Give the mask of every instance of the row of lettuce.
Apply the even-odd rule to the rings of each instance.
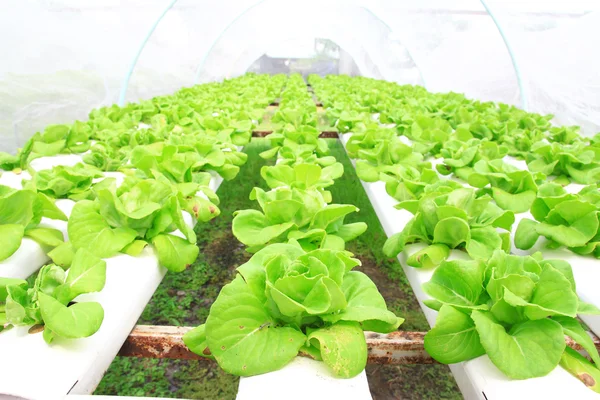
[[[218,198],[208,184],[218,175],[227,180],[234,178],[248,157],[237,148],[249,142],[253,127],[260,122],[265,107],[278,96],[287,77],[247,75],[240,78],[183,89],[174,94],[120,107],[114,106],[92,110],[87,122],[51,126],[33,136],[16,155],[0,153],[0,166],[7,174],[20,174],[25,177],[19,190],[0,185],[0,263],[18,251],[25,236],[38,242],[54,262],[42,267],[36,277],[28,281],[10,277],[0,278],[0,330],[15,326],[44,325],[43,337],[49,344],[55,336],[72,339],[91,336],[100,328],[105,313],[98,302],[72,302],[80,294],[102,291],[106,280],[106,259],[122,253],[138,257],[147,246],[151,246],[161,265],[172,271],[182,271],[196,260],[199,251],[194,230],[184,219],[184,210],[200,221],[207,221],[219,215]],[[82,163],[37,171],[29,165],[37,158],[63,154],[82,154]],[[43,218],[66,221],[69,241],[64,241],[62,231],[44,226]],[[58,199],[70,199],[76,201],[68,218],[54,202]],[[106,171],[119,173],[106,178]]]
[[[231,230],[253,255],[248,262],[240,266],[232,282],[224,286],[210,310],[206,323],[187,333],[182,339],[193,352],[216,360],[225,371],[242,377],[274,371],[285,366],[300,353],[324,362],[337,377],[348,378],[359,374],[365,367],[367,360],[367,347],[363,330],[386,333],[395,331],[403,321],[387,309],[384,299],[366,274],[353,270],[361,262],[345,249],[345,244],[363,233],[367,227],[363,222],[344,223],[345,216],[359,210],[352,204],[332,204],[332,194],[327,190],[343,173],[343,166],[328,154],[328,146],[315,129],[316,108],[300,75],[292,75],[288,81],[273,120],[285,121],[268,137],[273,148],[261,154],[265,158],[276,158],[276,165],[262,167],[260,173],[270,191],[255,187],[249,197],[257,201],[260,209],[236,211]]]
[[[0,237],[7,245],[0,249],[0,260],[12,256],[25,236],[40,242],[55,263],[43,267],[34,282],[0,277],[0,326],[45,324],[44,339],[87,337],[98,330],[103,318],[102,306],[93,302],[71,303],[78,295],[101,290],[106,280],[106,258],[121,253],[139,255],[147,245],[153,247],[162,265],[178,272],[194,261],[198,253],[194,231],[183,221],[182,210],[205,222],[218,214],[218,199],[208,186],[213,175],[232,180],[247,157],[237,147],[247,143],[265,108],[286,84],[273,120],[275,131],[269,138],[273,147],[260,156],[277,159],[276,165],[262,168],[261,175],[271,190],[254,189],[250,198],[257,200],[261,210],[240,210],[233,219],[233,233],[255,255],[238,269],[238,276],[220,292],[205,324],[189,332],[183,339],[193,352],[215,359],[224,370],[244,377],[280,369],[300,352],[325,362],[338,377],[353,377],[365,368],[367,351],[363,330],[386,333],[396,330],[403,320],[390,312],[374,284],[366,275],[352,269],[361,263],[345,250],[345,243],[366,231],[365,223],[344,224],[344,217],[357,210],[354,205],[334,204],[327,188],[344,173],[341,164],[328,154],[328,144],[318,136],[316,106],[301,77],[246,76],[218,84],[203,85],[140,103],[94,110],[87,122],[50,127],[33,137],[17,155],[0,154],[0,168],[17,173],[26,170],[31,176],[19,191],[0,185]],[[347,146],[361,180],[385,182],[387,192],[399,201],[398,207],[415,215],[402,232],[387,241],[385,251],[392,257],[416,242],[427,246],[407,258],[412,267],[438,267],[424,289],[431,298],[426,304],[439,312],[436,325],[425,337],[426,350],[441,363],[461,362],[486,354],[508,377],[519,379],[546,375],[560,363],[575,374],[589,376],[596,391],[600,370],[565,344],[565,333],[579,343],[597,363],[600,359],[592,341],[575,317],[579,314],[599,314],[597,307],[579,301],[570,265],[562,260],[544,260],[540,253],[522,257],[509,254],[515,214],[529,210],[535,220],[523,219],[515,235],[515,245],[526,250],[543,235],[551,247],[565,246],[580,254],[598,256],[600,195],[596,186],[587,186],[578,193],[567,193],[561,185],[570,180],[587,184],[597,181],[598,139],[583,140],[574,128],[552,128],[549,119],[508,106],[471,101],[458,94],[430,94],[421,88],[359,78],[333,77],[309,79],[339,132],[353,132]],[[35,172],[29,165],[36,157],[83,153],[84,164]],[[67,217],[53,202],[64,197],[77,201],[66,224],[70,242],[63,242],[62,233],[40,225],[43,217],[66,221]],[[505,161],[506,154],[526,160],[529,170],[520,170]],[[453,249],[465,251],[470,260],[447,261]],[[124,174],[122,184],[102,174],[109,171]],[[435,168],[428,159],[444,158]],[[443,176],[464,180],[467,186]]]
[[[390,257],[406,251],[408,265],[417,268],[436,268],[423,290],[431,298],[424,303],[438,312],[435,326],[425,337],[425,349],[438,361],[452,364],[486,355],[509,378],[523,379],[547,375],[560,364],[596,391],[600,391],[600,358],[592,340],[577,319],[577,314],[600,314],[599,308],[579,300],[570,264],[563,260],[545,260],[540,252],[525,256],[511,255],[511,235],[516,213],[530,212],[534,219],[522,218],[513,240],[518,249],[531,249],[542,235],[548,248],[566,247],[578,254],[600,257],[600,235],[598,219],[600,212],[600,193],[595,185],[584,186],[578,193],[568,193],[562,186],[571,181],[588,184],[597,182],[600,171],[600,136],[589,139],[579,136],[577,127],[552,127],[550,117],[527,113],[509,105],[472,101],[457,93],[433,94],[419,87],[345,76],[312,77],[308,79],[339,132],[352,132],[346,147],[350,156],[355,158],[358,177],[367,182],[383,181],[388,194],[398,200],[397,208],[410,212],[413,216],[401,232],[390,237],[383,248]],[[587,350],[594,364],[566,345],[565,334]],[[528,169],[518,169],[507,155],[525,161]]]

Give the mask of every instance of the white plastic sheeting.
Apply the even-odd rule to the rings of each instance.
[[[600,2],[593,0],[484,0],[495,17],[497,26],[480,0],[320,0],[294,1],[288,0],[102,0],[5,0],[0,15],[0,52],[0,150],[13,152],[38,130],[51,123],[64,123],[86,118],[91,108],[116,103],[122,91],[126,102],[173,92],[183,86],[243,74],[252,63],[273,48],[317,38],[330,39],[342,48],[343,54],[351,58],[362,75],[404,83],[421,84],[433,91],[457,91],[474,98],[525,105],[532,111],[555,114],[557,123],[580,124],[588,135],[600,128],[600,76],[597,72],[600,37]],[[512,59],[498,27],[502,30],[512,52]]]
[[[491,12],[502,22],[506,36],[510,44],[521,71],[523,89],[527,95],[528,111],[555,114],[554,122],[563,125],[580,125],[585,133],[589,135],[600,131],[600,74],[598,73],[600,40],[600,2],[591,0],[587,1],[552,1],[542,8],[520,6],[498,0],[488,0]]]

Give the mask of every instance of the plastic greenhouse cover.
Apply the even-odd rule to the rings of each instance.
[[[319,37],[335,41],[357,66],[361,75],[403,83],[422,84],[432,91],[458,91],[474,98],[527,105],[530,110],[557,114],[556,122],[581,124],[589,135],[600,128],[600,74],[596,73],[598,62],[597,49],[600,44],[600,1],[485,0],[498,25],[491,18],[480,0],[443,1],[439,0],[371,0],[282,2],[274,0],[233,0],[226,2],[215,0],[90,0],[83,2],[72,0],[45,2],[34,0],[9,0],[0,15],[0,34],[11,39],[0,42],[3,58],[0,68],[0,150],[13,151],[46,125],[85,119],[91,108],[116,103],[123,92],[126,102],[172,92],[180,87],[242,74],[258,58],[281,45],[299,43]],[[498,28],[512,49],[512,59]],[[122,83],[131,69],[127,90]]]

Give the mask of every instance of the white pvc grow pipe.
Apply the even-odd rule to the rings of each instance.
[[[522,380],[513,380],[508,378],[493,365],[486,355],[466,362],[455,364],[449,366],[465,399],[470,400],[514,399],[531,398],[558,398],[599,399],[600,395],[585,387],[583,383],[560,367],[555,368],[550,374],[544,377]],[[380,181],[372,183],[361,182],[385,232],[388,237],[401,231],[407,222],[412,218],[412,214],[404,210],[398,210],[393,207],[398,202],[387,194],[384,183]],[[420,305],[430,326],[434,326],[437,312],[424,305],[423,301],[430,298],[422,290],[421,285],[430,280],[434,270],[413,268],[406,264],[407,251],[413,252],[418,249],[419,245],[414,245],[398,256],[399,260]],[[345,149],[346,144],[351,134],[344,134],[339,137]],[[452,257],[465,257],[459,252],[452,252]],[[355,160],[351,160],[354,166]]]
[[[0,355],[11,362],[0,363],[0,399],[5,395],[22,397],[35,400],[42,400],[60,398],[68,394],[89,394],[93,392],[129,334],[166,273],[166,269],[158,265],[158,260],[151,247],[147,247],[138,258],[123,254],[106,259],[107,266],[105,287],[101,292],[87,294],[77,297],[77,301],[97,301],[103,306],[105,315],[101,328],[93,336],[84,339],[70,340],[57,339],[49,346],[43,341],[42,333],[28,334],[28,327],[18,327],[2,333],[0,337]],[[187,225],[192,226],[193,222],[190,214],[184,211],[184,219]],[[211,183],[211,187],[216,189],[219,182]],[[31,384],[31,377],[35,377],[35,384]],[[175,232],[181,236],[181,232]]]
[[[366,400],[371,398],[366,374],[364,370],[358,375],[350,379],[342,379],[334,377],[323,362],[303,357],[296,357],[293,361],[280,370],[261,375],[240,378],[237,400],[279,400],[283,399],[290,400],[325,399]]]
[[[0,353],[3,359],[11,362],[0,363],[0,400],[8,399],[14,396],[30,399],[59,399],[68,394],[91,394],[98,384],[168,270],[158,265],[158,260],[151,247],[147,247],[138,258],[123,254],[107,259],[106,283],[102,292],[86,294],[78,297],[77,301],[96,301],[103,305],[105,315],[101,328],[92,337],[75,340],[66,340],[58,338],[49,346],[44,342],[41,333],[28,334],[29,327],[17,327],[3,333],[0,337]],[[0,264],[0,276],[26,278],[42,266],[49,258],[35,241],[25,238],[15,254]],[[31,167],[37,170],[49,169],[58,165],[72,166],[82,161],[80,155],[61,155],[53,157],[45,157],[32,161]],[[23,178],[31,178],[25,171],[20,176],[8,171],[0,177],[0,183],[19,189]],[[44,218],[40,225],[60,229],[67,239],[67,223],[63,221],[52,221]],[[68,217],[75,203],[69,200],[56,200],[57,205]],[[213,174],[209,186],[215,192],[223,180],[219,175]],[[189,213],[183,212],[185,224],[193,227],[195,222]],[[107,172],[104,176],[116,178],[119,185],[122,180],[123,174]],[[31,377],[35,377],[35,384],[31,384]],[[175,231],[177,235],[183,237],[180,231]]]

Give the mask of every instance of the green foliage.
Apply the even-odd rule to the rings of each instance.
[[[272,164],[274,160],[264,160],[257,155],[269,147],[268,139],[254,138],[244,151],[249,157],[236,180],[222,183],[218,191],[219,196],[228,200],[221,205],[221,216],[207,224],[197,224],[196,229],[200,251],[198,259],[191,267],[180,273],[166,275],[145,310],[137,324],[191,326],[205,322],[211,305],[223,285],[229,282],[236,273],[234,269],[250,257],[232,235],[230,229],[233,211],[259,206],[247,197],[255,185],[267,189],[267,185],[256,172],[266,165]],[[194,361],[116,357],[94,393],[98,395],[147,396],[207,399],[235,399],[238,377],[224,372],[216,363],[209,360]],[[341,143],[335,139],[326,139],[332,155],[344,166],[344,175],[328,188],[336,200],[356,205],[361,211],[347,215],[348,222],[365,221],[369,227],[366,232],[348,244],[350,249],[364,264],[357,268],[369,275],[379,288],[390,310],[407,318],[402,327],[406,330],[427,330],[428,325],[399,263],[384,256],[381,249],[386,237]],[[438,365],[367,365],[366,371],[373,396],[417,398],[421,399],[460,398],[460,393],[447,366]]]
[[[366,329],[386,333],[395,330],[403,320],[387,310],[384,300],[371,280],[365,274],[350,271],[360,263],[344,251],[321,249],[306,252],[297,244],[273,244],[256,253],[248,262],[238,268],[239,275],[222,289],[210,312],[205,324],[187,333],[184,337],[185,344],[197,354],[214,357],[222,368],[231,373],[244,376],[255,375],[279,369],[295,357],[300,349],[317,354],[340,377],[351,377],[361,372],[366,364],[366,344],[362,330]]]
[[[546,179],[545,175],[541,173],[532,174],[531,172],[519,169],[498,159],[490,161],[481,160],[475,164],[473,170],[466,178],[470,185],[475,187],[484,188],[482,192],[486,192],[490,194],[498,206],[503,209],[518,213],[529,211],[530,208],[537,195],[538,185]],[[485,188],[489,184],[491,189]]]
[[[325,362],[337,376],[344,378],[355,376],[365,368],[367,352],[363,328],[387,333],[395,330],[402,321],[387,309],[385,301],[371,280],[364,274],[350,270],[360,263],[344,250],[346,242],[362,234],[368,227],[363,223],[344,224],[344,216],[359,210],[353,205],[329,204],[332,196],[324,189],[343,173],[343,167],[332,157],[325,157],[329,149],[326,142],[318,137],[311,125],[305,125],[307,120],[295,118],[296,112],[289,104],[294,102],[288,93],[296,91],[296,85],[293,78],[281,97],[289,108],[282,106],[281,115],[273,118],[275,122],[288,118],[282,131],[273,133],[269,139],[273,147],[260,155],[266,159],[277,156],[279,165],[262,169],[261,174],[272,189],[267,192],[256,186],[249,197],[257,200],[262,211],[251,209],[236,212],[232,225],[232,232],[242,243],[251,246],[247,251],[256,253],[248,262],[238,268],[239,275],[222,289],[210,312],[206,323],[184,335],[185,344],[197,354],[214,358],[225,371],[242,376],[256,375],[282,368],[302,350]]]
[[[579,254],[599,256],[598,191],[595,186],[586,187],[577,194],[570,194],[559,185],[571,182],[594,185],[598,180],[598,137],[587,139],[578,135],[579,127],[552,127],[551,117],[528,113],[508,105],[472,101],[457,93],[432,94],[419,87],[345,76],[312,77],[308,79],[340,131],[353,133],[347,141],[348,154],[355,159],[359,177],[366,182],[384,181],[388,194],[401,202],[396,206],[415,215],[401,232],[389,238],[384,247],[387,256],[396,256],[410,243],[424,243],[428,246],[406,257],[408,265],[415,267],[438,267],[431,282],[423,287],[432,298],[425,303],[439,312],[436,327],[428,334],[430,351],[445,363],[460,362],[486,353],[507,376],[520,379],[545,375],[555,368],[561,358],[573,368],[597,374],[595,365],[582,363],[565,353],[564,333],[579,341],[598,359],[597,353],[575,318],[577,313],[598,313],[597,307],[578,302],[570,266],[562,260],[543,261],[535,256],[539,269],[521,274],[510,272],[496,280],[489,277],[493,260],[510,251],[510,232],[515,213],[530,212],[536,220],[522,219],[515,235],[515,245],[521,249],[531,249],[542,235],[551,249],[563,245]],[[447,262],[451,249],[465,250],[472,260]],[[444,158],[434,172],[426,157]],[[508,155],[524,160],[527,168],[516,168]],[[464,188],[459,179],[475,189]],[[451,174],[453,180],[442,180]]]
[[[472,257],[476,259],[488,259],[496,249],[502,248],[508,252],[503,237],[509,233],[515,216],[511,212],[502,210],[492,202],[490,197],[486,196],[477,198],[474,190],[465,188],[455,189],[448,187],[440,186],[438,191],[433,191],[424,195],[419,201],[415,211],[412,204],[405,205],[409,211],[414,210],[414,216],[406,225],[402,231],[390,237],[384,247],[384,251],[388,256],[393,257],[402,252],[407,244],[414,243],[424,243],[436,246],[426,249],[423,253],[427,257],[418,257],[411,259],[411,266],[421,267],[425,265],[432,266],[436,265],[448,255],[448,251],[443,248],[452,249],[459,248],[464,249]],[[497,232],[497,227],[507,232]]]
[[[17,251],[21,244],[23,237],[30,237],[40,244],[47,252],[62,243],[63,237],[62,233],[55,229],[39,227],[42,217],[61,220],[67,219],[63,212],[54,205],[54,200],[42,193],[37,193],[33,190],[16,190],[0,184],[0,241],[2,245],[0,249],[0,261],[5,260]]]
[[[39,132],[30,138],[23,148],[19,150],[18,154],[15,156],[0,152],[0,169],[9,170],[18,168],[25,169],[29,164],[34,159],[46,156],[53,156],[58,154],[75,153],[82,153],[88,150],[90,146],[90,141],[91,129],[88,123],[77,121],[71,125],[49,125],[43,132]]]
[[[263,212],[255,210],[243,210],[236,213],[233,222],[232,229],[235,236],[243,243],[252,247],[251,251],[257,250],[270,243],[284,242],[288,240],[298,241],[304,249],[325,248],[344,250],[346,242],[351,240],[364,232],[366,228],[365,223],[344,224],[344,216],[359,210],[355,206],[349,205],[333,204],[325,205],[325,199],[321,191],[279,187],[273,190],[266,192],[259,188],[255,188],[249,198],[257,200]]]
[[[600,149],[595,148],[591,148],[585,143],[580,141],[573,144],[552,143],[540,142],[533,145],[531,149],[532,151],[528,165],[529,169],[533,172],[541,172],[547,175],[553,175],[570,177],[573,181],[583,184],[595,184],[600,178]]]
[[[99,329],[104,317],[104,311],[99,303],[93,302],[77,302],[69,304],[81,294],[102,291],[106,278],[106,262],[81,248],[74,256],[71,267],[66,273],[62,268],[54,264],[45,265],[39,272],[31,288],[26,281],[4,278],[0,279],[0,305],[4,306],[0,318],[10,324],[18,326],[25,325],[44,324],[44,340],[50,344],[55,337],[70,339],[81,338],[91,336]]]
[[[521,220],[515,235],[515,244],[518,249],[531,249],[541,236],[547,237],[550,245],[554,244],[563,245],[576,253],[585,255],[590,254],[600,259],[600,225],[599,221],[600,205],[600,193],[596,186],[585,187],[577,194],[567,193],[561,186],[554,183],[546,183],[540,187],[537,196],[532,205],[531,213],[536,220],[526,219]]]
[[[412,147],[402,142],[392,129],[385,129],[374,127],[352,135],[348,141],[346,148],[351,157],[359,159],[356,164],[357,175],[363,180],[369,182],[380,180],[390,180],[385,178],[394,177],[400,178],[406,175],[415,176],[425,167],[432,167],[429,163],[423,161],[424,157],[421,153],[414,151]]]
[[[422,286],[424,291],[440,305],[435,327],[425,337],[425,348],[436,360],[446,363],[457,363],[487,354],[495,365],[510,378],[523,379],[546,375],[557,366],[565,350],[564,334],[569,336],[589,351],[595,361],[600,360],[596,349],[575,317],[582,312],[581,302],[578,298],[570,265],[562,260],[543,260],[540,254],[523,257],[509,255],[498,249],[488,261],[445,261],[436,269],[430,281]],[[596,308],[590,313],[598,313]]]
[[[156,180],[145,180],[130,177],[119,188],[109,187],[98,191],[97,199],[93,201],[85,200],[78,202],[73,209],[68,224],[68,231],[73,251],[83,247],[101,258],[111,257],[124,250],[136,240],[141,240],[154,246],[161,264],[172,271],[180,271],[195,260],[199,249],[195,246],[196,236],[192,229],[184,223],[177,191],[173,185]],[[184,234],[185,240],[171,233],[177,229]],[[54,261],[62,264],[59,259],[54,258]]]
[[[23,188],[43,193],[50,197],[57,199],[64,198],[68,198],[73,200],[92,199],[95,197],[94,180],[103,177],[102,172],[93,167],[80,163],[73,166],[56,166],[50,169],[35,171],[30,168],[32,179],[23,181]],[[112,181],[108,180],[98,186],[108,185]]]

